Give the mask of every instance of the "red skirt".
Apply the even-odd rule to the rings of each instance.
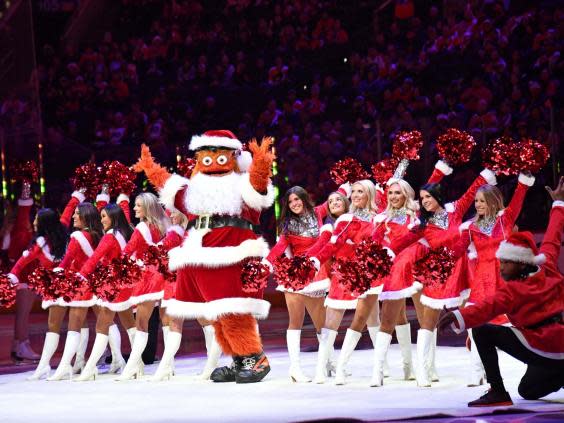
[[[148,301],[157,301],[163,299],[166,283],[162,274],[158,272],[157,268],[154,266],[147,266],[144,270],[141,279],[134,285],[132,294],[129,300],[132,305],[136,305]]]

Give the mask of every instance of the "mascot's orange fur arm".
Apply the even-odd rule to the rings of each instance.
[[[252,154],[253,159],[249,169],[249,179],[252,186],[256,191],[262,194],[265,194],[272,174],[272,164],[275,158],[274,154],[270,149],[274,141],[272,137],[264,137],[260,145],[253,139],[248,146]]]
[[[132,168],[137,172],[145,172],[146,175],[149,181],[155,188],[160,189],[164,186],[165,182],[170,178],[171,174],[166,169],[155,162],[147,145],[143,144],[141,151],[141,156],[137,163]]]

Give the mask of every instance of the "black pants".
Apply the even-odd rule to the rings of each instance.
[[[520,383],[518,389],[519,394],[525,399],[534,400],[541,398],[564,387],[564,360],[550,359],[539,355],[526,348],[519,340],[511,328],[504,326],[486,324],[472,330],[474,341],[485,369],[487,379],[493,390],[505,390],[500,372],[496,347],[527,365],[527,370]]]

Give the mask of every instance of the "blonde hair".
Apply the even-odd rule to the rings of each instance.
[[[474,219],[476,221],[486,218],[491,217],[495,217],[498,213],[500,211],[504,209],[504,201],[502,192],[497,187],[492,185],[487,184],[477,188],[476,197],[480,192],[484,197],[485,201],[488,208],[488,214],[484,216],[479,216],[477,213]]]
[[[419,205],[417,201],[415,201],[415,191],[408,182],[402,179],[394,181],[388,188],[388,192],[393,185],[397,184],[400,188],[400,192],[404,195],[405,199],[402,208],[405,208],[408,216],[410,216],[412,221],[415,221],[417,218],[417,213],[419,209]],[[387,217],[385,223],[386,229],[386,233],[389,233],[391,229],[388,226],[387,222],[390,215],[394,208],[391,204],[391,202],[387,201],[387,205],[385,211]]]
[[[356,182],[352,184],[351,189],[355,185],[361,185],[364,189],[364,191],[367,195],[367,206],[368,210],[374,213],[377,213],[378,207],[376,203],[376,188],[373,182],[369,180],[365,179],[366,180],[361,180]],[[352,203],[349,211],[352,213],[357,209]]]
[[[188,217],[183,213],[178,210],[175,210],[171,212],[171,218],[175,215],[179,217],[181,220],[182,221],[178,224],[184,229],[186,229],[189,221],[188,222]]]
[[[135,201],[139,200],[144,212],[145,216],[142,220],[150,224],[157,226],[161,235],[164,235],[170,225],[170,220],[166,215],[163,208],[154,194],[145,192],[138,195]]]

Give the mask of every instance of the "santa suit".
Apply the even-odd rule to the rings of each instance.
[[[163,298],[165,286],[165,281],[163,276],[154,265],[149,265],[144,268],[142,272],[141,277],[134,286],[129,302],[134,305],[147,301],[156,301]],[[145,222],[139,222],[136,227],[124,250],[124,254],[134,259],[141,259],[150,246],[156,245],[163,237],[156,225],[149,225]]]
[[[33,236],[33,233],[30,222],[30,216],[33,203],[33,199],[29,198],[30,199],[19,199],[16,216],[14,224],[10,232],[5,234],[2,240],[2,250],[6,251],[10,268],[27,248]]]
[[[158,245],[162,245],[168,252],[172,249],[181,245],[184,239],[185,234],[185,230],[181,226],[177,225],[173,225],[167,229],[167,233],[165,237]],[[166,308],[170,299],[174,298],[176,287],[176,280],[171,282],[167,282],[165,286],[163,298],[160,307],[162,308]]]

